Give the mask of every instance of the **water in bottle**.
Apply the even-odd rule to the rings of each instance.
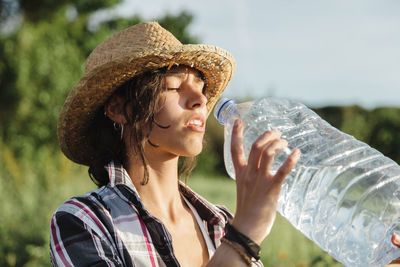
[[[304,105],[288,100],[273,98],[264,98],[257,101],[238,104],[228,99],[220,99],[214,110],[214,115],[225,127],[224,161],[228,173],[233,179],[235,175],[230,152],[230,139],[234,120],[239,117],[244,123],[243,138],[243,147],[247,158],[254,141],[267,130],[279,130],[282,134],[282,138],[288,141],[288,148],[277,153],[271,172],[275,172],[294,148],[299,148],[303,154],[293,171],[284,180],[278,202],[277,210],[306,236],[340,262],[347,266],[382,266],[400,256],[400,249],[392,245],[390,238],[393,232],[400,233],[400,166],[376,150],[333,127]]]

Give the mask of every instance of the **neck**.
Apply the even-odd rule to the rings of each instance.
[[[125,167],[147,210],[152,214],[161,219],[175,220],[178,213],[184,206],[184,204],[179,192],[178,177],[178,156],[169,157],[153,159],[149,159],[148,162],[147,167],[149,175],[148,183],[144,185],[141,184],[144,172],[144,167],[141,161],[138,157],[129,157],[125,165]]]

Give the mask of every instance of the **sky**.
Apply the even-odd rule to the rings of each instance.
[[[232,53],[237,63],[235,76],[226,90],[225,96],[238,99],[246,97],[255,98],[273,96],[293,99],[314,107],[330,105],[359,105],[365,108],[374,108],[380,106],[389,106],[400,107],[400,0],[304,0],[300,1],[288,0],[273,1],[269,0],[203,0],[199,1],[181,0],[126,0],[114,11],[124,16],[139,14],[145,19],[150,21],[163,16],[167,13],[176,14],[182,10],[190,11],[194,16],[194,20],[189,29],[191,33],[199,37],[202,43],[219,46]]]

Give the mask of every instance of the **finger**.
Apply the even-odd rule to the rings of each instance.
[[[398,234],[394,233],[392,236],[391,240],[394,245],[398,247],[400,247],[400,236]]]
[[[260,161],[262,152],[264,151],[266,145],[267,145],[271,142],[280,138],[281,134],[279,131],[266,131],[260,136],[258,138],[252,145],[248,160],[248,165],[256,170],[260,169],[259,168]]]
[[[300,150],[296,148],[293,151],[286,160],[281,166],[278,170],[274,178],[276,182],[281,183],[284,179],[291,171],[299,160],[301,154]]]
[[[288,145],[287,141],[282,139],[277,139],[279,140],[275,140],[268,145],[266,147],[262,153],[262,155],[260,163],[260,168],[262,168],[265,173],[265,174],[269,174],[269,171],[274,160],[276,153],[280,150],[284,148]]]
[[[236,173],[241,168],[246,165],[246,160],[243,147],[243,124],[240,119],[236,119],[232,130],[231,145],[231,150],[232,160]]]

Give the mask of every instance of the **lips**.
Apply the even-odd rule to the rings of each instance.
[[[193,130],[197,132],[204,132],[205,130],[205,117],[198,115],[196,115],[187,120],[185,124],[185,127],[189,129]]]

